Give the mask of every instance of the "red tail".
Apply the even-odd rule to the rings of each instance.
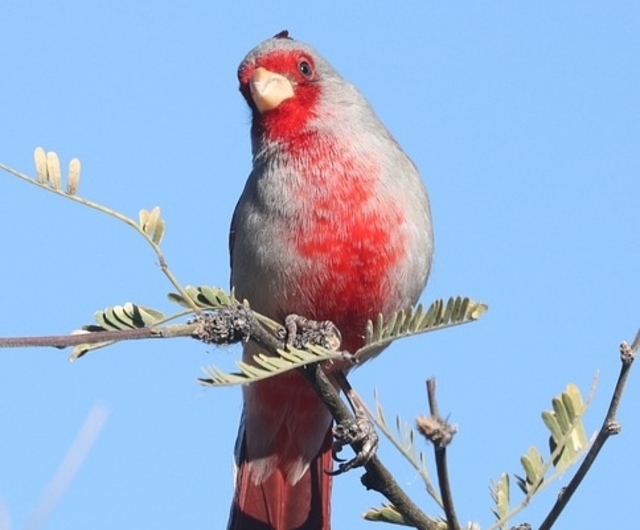
[[[331,469],[332,463],[331,445],[332,441],[331,433],[327,433],[326,439],[317,455],[311,463],[309,468],[295,485],[290,484],[282,470],[278,468],[259,484],[254,483],[246,456],[246,442],[243,435],[242,445],[240,449],[239,467],[236,479],[236,488],[229,523],[228,530],[330,530],[330,502],[331,476],[325,472]]]

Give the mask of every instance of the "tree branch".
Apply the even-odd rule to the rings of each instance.
[[[8,337],[0,338],[0,348],[47,347],[63,348],[85,344],[92,344],[128,340],[153,339],[175,337],[189,337],[193,332],[196,326],[187,324],[165,327],[150,327],[122,330],[77,333],[68,335],[28,337]]]
[[[606,416],[593,444],[582,463],[569,483],[567,487],[562,490],[550,512],[541,525],[539,530],[549,530],[553,525],[570,500],[591,467],[605,443],[611,436],[620,433],[621,427],[616,418],[617,412],[631,367],[640,346],[640,332],[639,330],[631,346],[624,341],[620,346],[621,369]]]
[[[213,311],[200,312],[185,324],[170,326],[154,326],[123,330],[87,332],[69,335],[34,337],[0,338],[0,347],[51,347],[64,348],[70,346],[152,338],[190,337],[209,344],[228,344],[249,340],[253,340],[271,354],[276,355],[278,349],[284,349],[286,345],[284,328],[278,328],[262,322],[263,317],[242,304]],[[424,514],[404,492],[378,458],[374,456],[364,465],[366,472],[361,479],[364,486],[380,493],[387,498],[402,515],[408,523],[421,530],[438,530],[438,523]],[[351,421],[353,417],[350,410],[342,400],[320,365],[314,364],[299,370],[318,393],[336,421],[342,423]],[[313,329],[310,335],[301,334],[296,341],[305,344],[324,341],[333,339]],[[356,442],[351,445],[356,453],[360,450],[360,443]]]
[[[92,344],[130,340],[153,339],[162,339],[184,337],[193,338],[206,343],[219,345],[236,343],[246,340],[250,337],[259,344],[275,354],[276,350],[284,347],[284,342],[280,341],[261,325],[255,313],[241,303],[231,307],[199,313],[186,323],[168,326],[155,325],[131,329],[103,331],[85,331],[64,335],[29,337],[0,337],[0,348],[47,347],[63,348],[85,344]]]
[[[374,455],[364,466],[366,473],[361,477],[361,481],[366,488],[377,491],[387,498],[411,525],[420,530],[438,530],[437,522],[426,516],[413,502],[400,487],[378,457]],[[337,423],[346,423],[353,420],[353,415],[341,398],[331,382],[320,366],[311,364],[307,369],[301,369],[301,372],[318,393]],[[351,446],[357,454],[361,448],[360,443],[355,443]]]
[[[448,528],[452,530],[461,530],[455,511],[449,479],[446,451],[446,447],[452,440],[457,430],[455,426],[449,424],[440,415],[435,392],[436,388],[436,382],[434,378],[429,378],[426,383],[430,412],[430,417],[419,417],[416,421],[419,432],[433,444],[439,487]]]
[[[373,489],[386,497],[403,516],[407,521],[420,530],[438,530],[437,522],[430,519],[420,510],[399,486],[392,476],[375,455],[371,460],[364,465],[366,472],[360,481],[369,489]],[[325,373],[321,365],[314,363],[298,370],[315,390],[327,407],[337,423],[347,423],[353,420],[353,415]],[[246,318],[246,326],[239,325],[226,324],[227,328],[236,327],[241,329],[240,338],[253,340],[275,356],[277,350],[286,348],[286,342],[280,333],[272,334],[262,326],[252,311],[239,305],[237,318],[242,322],[242,317]],[[318,343],[322,345],[328,340],[332,342],[331,329],[327,332],[312,326],[308,330],[297,333],[296,347],[303,347],[305,343]],[[205,321],[219,315],[213,314],[200,314],[193,319],[202,323],[205,329],[212,331],[216,343],[221,334],[215,331],[221,324]],[[360,451],[362,443],[356,442],[351,445],[356,453]],[[209,342],[202,335],[199,339]]]

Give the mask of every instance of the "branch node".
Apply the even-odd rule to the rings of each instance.
[[[249,339],[251,327],[251,319],[250,310],[243,305],[238,305],[234,307],[224,308],[214,312],[205,312],[197,314],[187,323],[198,325],[191,336],[196,339],[208,344],[225,345],[245,341]]]
[[[445,419],[432,416],[419,416],[416,420],[417,429],[426,439],[433,443],[436,447],[443,448],[449,445],[457,431],[457,426],[449,424]]]
[[[620,433],[622,429],[622,426],[615,420],[613,420],[608,422],[606,426],[606,430],[607,434],[612,435],[616,435]]]
[[[379,491],[380,488],[379,481],[376,480],[371,473],[367,471],[360,478],[361,482],[366,489],[369,490]]]
[[[628,366],[632,364],[634,360],[636,355],[636,351],[624,340],[620,345],[620,355],[621,361],[623,365]]]
[[[429,378],[426,382],[428,400],[430,411],[430,417],[422,416],[417,418],[416,422],[419,432],[427,439],[433,443],[438,479],[447,528],[451,530],[460,530],[461,528],[456,514],[450,485],[446,453],[448,447],[457,431],[457,426],[449,425],[447,421],[440,416],[436,395],[436,378]]]

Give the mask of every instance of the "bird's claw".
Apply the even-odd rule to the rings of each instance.
[[[286,341],[286,345],[302,348],[307,344],[315,344],[333,351],[339,351],[342,339],[341,334],[337,327],[330,321],[315,321],[296,314],[290,314],[285,317]]]
[[[379,439],[372,423],[365,415],[357,415],[354,419],[346,423],[336,425],[333,429],[333,434],[335,438],[333,446],[332,453],[334,460],[341,462],[336,470],[329,473],[332,475],[338,475],[353,469],[364,465],[375,456],[377,450]],[[347,461],[339,457],[338,454],[344,446],[354,444],[359,446],[355,457]]]

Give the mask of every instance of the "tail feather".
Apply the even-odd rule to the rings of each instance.
[[[328,431],[321,449],[299,481],[294,486],[287,480],[286,471],[279,468],[256,485],[251,473],[246,456],[246,442],[243,437],[240,447],[236,488],[229,521],[228,530],[330,530],[330,500],[331,476],[326,473],[332,466],[332,436]]]

